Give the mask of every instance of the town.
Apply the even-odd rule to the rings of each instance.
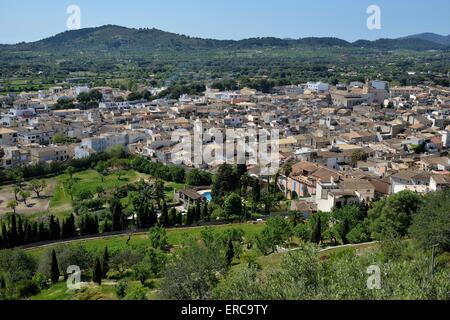
[[[355,82],[333,86],[319,81],[293,86],[276,87],[271,95],[247,88],[236,91],[223,91],[207,88],[203,95],[193,96],[184,94],[178,100],[162,99],[129,101],[131,92],[108,87],[61,86],[39,91],[1,96],[2,107],[0,137],[1,168],[5,170],[42,163],[66,162],[72,159],[83,159],[119,145],[128,153],[167,165],[175,163],[178,145],[172,138],[172,133],[181,129],[193,132],[195,123],[200,122],[204,132],[202,142],[205,147],[212,143],[210,131],[215,130],[225,134],[227,129],[279,130],[279,139],[270,143],[278,145],[280,166],[291,164],[290,172],[278,174],[277,184],[291,201],[292,208],[308,215],[321,211],[327,212],[347,204],[370,203],[376,199],[405,190],[426,193],[450,187],[450,163],[448,152],[450,145],[450,90],[444,87],[410,86],[390,88],[388,82],[368,79],[366,83]],[[186,160],[181,164],[187,168],[197,168],[214,172],[226,160],[201,163]],[[264,181],[268,178],[260,174],[262,168],[254,164],[247,167],[251,175]],[[96,97],[94,108],[87,108],[83,101],[92,96]],[[69,109],[57,108],[63,101],[71,101],[74,106]],[[5,199],[0,205],[4,212],[9,199]],[[142,88],[151,92],[158,89]]]
[[[379,0],[374,4],[361,1],[317,2],[280,0],[248,1],[139,1],[112,5],[84,0],[68,5],[62,1],[46,0],[24,4],[19,0],[9,3],[0,20],[0,305],[4,311],[9,301],[121,301],[105,305],[101,315],[137,312],[140,306],[146,316],[162,313],[167,318],[278,317],[285,310],[300,318],[311,306],[311,313],[323,316],[345,314],[365,316],[339,301],[450,300],[450,67],[449,2],[431,0],[426,3]],[[14,315],[25,309],[40,314],[64,316],[73,306],[60,313],[45,304],[33,303],[32,309],[13,306]],[[78,314],[91,312],[81,302]],[[401,310],[416,313],[411,303]],[[144,301],[128,307],[124,301]],[[371,308],[380,313],[386,309]]]

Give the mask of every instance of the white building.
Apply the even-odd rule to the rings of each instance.
[[[129,137],[127,133],[106,133],[98,136],[83,139],[80,145],[75,148],[75,158],[83,158],[88,156],[94,152],[103,152],[112,147],[119,145],[125,148],[129,143]]]
[[[315,92],[321,93],[329,91],[329,85],[325,83],[319,82],[308,82],[307,85],[308,90]]]

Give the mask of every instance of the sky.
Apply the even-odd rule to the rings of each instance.
[[[36,1],[24,0],[0,0],[0,43],[11,43],[36,41],[67,30],[67,20],[70,16],[66,13],[68,5],[78,5],[81,11],[81,28],[93,27],[109,24],[138,28],[156,28],[161,30],[205,38],[224,39],[242,39],[252,37],[272,36],[282,38],[297,38],[313,36],[320,37],[326,36],[336,37],[350,41],[361,39],[373,40],[381,38],[395,38],[423,32],[432,32],[445,35],[450,34],[450,0],[264,0],[129,0],[125,1],[113,0],[40,0]],[[367,26],[367,20],[370,14],[366,12],[369,5],[378,5],[381,11],[381,29],[369,30]]]

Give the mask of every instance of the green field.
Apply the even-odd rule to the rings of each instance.
[[[112,237],[91,239],[89,240],[77,240],[69,243],[72,244],[81,244],[86,247],[86,249],[97,255],[101,255],[106,245],[109,249],[113,253],[118,251],[126,247],[130,235],[121,235]],[[188,235],[197,238],[206,227],[195,227],[193,228],[188,228],[168,229],[167,231],[168,241],[171,246],[175,247],[181,244],[183,239]],[[264,228],[264,224],[258,224],[244,223],[242,224],[233,224],[214,226],[208,227],[218,231],[225,231],[234,228],[241,228],[245,233],[246,237],[251,237],[259,233]],[[148,245],[148,238],[146,233],[133,234],[128,244],[132,248],[144,247]],[[26,250],[29,254],[38,259],[44,252],[60,244],[53,244],[48,246],[29,249]]]

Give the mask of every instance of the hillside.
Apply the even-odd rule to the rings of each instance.
[[[439,44],[446,46],[450,46],[450,35],[444,36],[438,34],[432,33],[420,33],[422,34],[417,34],[409,36],[402,38],[403,39],[419,39]]]
[[[0,46],[1,50],[37,51],[58,52],[69,50],[76,51],[102,51],[106,50],[134,52],[145,51],[155,51],[204,50],[222,48],[228,48],[245,49],[259,47],[303,47],[307,46],[318,47],[367,47],[385,50],[405,49],[416,50],[443,49],[446,45],[443,40],[438,44],[432,36],[429,40],[423,38],[387,39],[382,39],[375,41],[368,41],[362,40],[352,43],[336,38],[303,38],[296,40],[267,37],[263,38],[253,38],[236,41],[228,40],[219,40],[196,38],[167,32],[156,29],[135,29],[111,25],[101,27],[67,31],[39,41],[6,46]]]
[[[416,83],[419,79],[405,79],[405,72],[411,69],[421,73],[426,80],[444,84],[441,72],[448,69],[449,47],[422,39],[382,39],[374,41],[359,40],[353,43],[336,38],[328,37],[319,38],[281,39],[272,37],[254,38],[239,40],[220,40],[196,38],[154,29],[135,29],[111,25],[101,27],[67,31],[39,41],[12,45],[0,45],[0,76],[5,80],[2,93],[41,90],[73,78],[80,82],[98,86],[119,84],[132,90],[136,87],[126,79],[158,87],[195,85],[230,79],[242,79],[246,85],[259,90],[273,86],[319,80],[329,82],[363,80],[367,78],[382,78],[403,83]],[[192,92],[188,87],[177,91]],[[268,79],[263,84],[261,79]],[[374,67],[368,70],[367,65]]]

